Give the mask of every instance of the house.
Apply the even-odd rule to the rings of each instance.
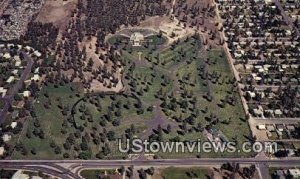
[[[266,134],[268,138],[271,138],[272,137],[272,133],[268,131],[266,131]]]
[[[297,178],[300,177],[300,170],[298,169],[290,169],[288,170],[290,174],[291,175],[293,176],[293,178]]]
[[[256,94],[255,92],[247,91],[247,92],[251,98],[253,98],[257,95]]]
[[[18,74],[18,70],[16,69],[12,71],[12,74],[16,76]]]
[[[0,147],[0,156],[4,156],[2,155],[6,152],[5,151],[4,147]]]
[[[21,61],[20,56],[14,56],[14,60],[17,61]]]
[[[19,109],[23,108],[25,103],[24,100],[20,100],[22,101],[14,101],[13,104],[13,108]]]
[[[30,178],[29,175],[25,174],[24,174],[22,170],[18,170],[15,174],[14,172],[14,176],[13,174],[12,179],[29,179]]]
[[[21,65],[21,61],[16,61],[15,64],[16,67],[20,67]]]
[[[31,92],[29,91],[24,91],[23,94],[23,96],[28,98],[29,96],[30,98]]]
[[[0,87],[0,95],[3,97],[6,95],[7,89],[5,89],[2,87]]]
[[[26,46],[25,49],[29,51],[33,49],[32,47],[28,46]]]
[[[3,56],[3,58],[8,59],[12,58],[11,57],[10,53],[5,53]]]
[[[268,131],[270,132],[275,131],[275,127],[272,125],[268,125],[266,126]]]
[[[17,122],[12,122],[10,126],[11,126],[11,127],[13,130],[16,126],[17,128]]]
[[[260,109],[254,109],[253,111],[256,116],[262,116],[263,115],[263,111]]]
[[[34,74],[38,74],[39,72],[39,67],[38,67],[34,70]]]
[[[275,116],[279,117],[283,114],[281,110],[280,109],[276,109],[274,112]]]
[[[4,134],[2,137],[3,141],[6,142],[10,141],[11,140],[11,136],[7,134]]]
[[[293,125],[286,125],[286,128],[290,131],[294,131],[295,130],[295,126]]]
[[[37,81],[41,80],[40,79],[39,75],[35,74],[31,79],[32,82],[32,80],[37,82]]]
[[[266,130],[266,125],[264,124],[260,124],[257,126],[259,130]]]
[[[12,119],[14,119],[18,118],[19,114],[19,111],[18,110],[14,110],[12,113]]]
[[[41,57],[42,54],[38,51],[34,51],[34,55],[37,57]]]
[[[274,115],[274,111],[270,109],[266,109],[264,112],[265,116],[271,117],[269,116],[273,117]]]
[[[7,79],[6,83],[12,83],[15,79],[15,77],[14,76],[11,76]]]
[[[284,130],[284,125],[282,124],[277,124],[276,127],[278,131],[283,132]]]
[[[276,132],[278,135],[281,140],[282,138],[283,132],[278,130]]]

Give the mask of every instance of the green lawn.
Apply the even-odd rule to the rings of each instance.
[[[165,179],[187,179],[194,178],[201,179],[205,179],[210,177],[210,171],[209,173],[208,169],[198,168],[179,168],[171,167],[169,168],[163,169],[161,172],[161,176]]]
[[[50,146],[50,142],[54,141],[57,145],[61,146],[64,142],[65,136],[66,135],[61,133],[63,128],[68,129],[70,133],[73,132],[72,128],[67,126],[66,128],[62,126],[65,117],[61,112],[58,106],[59,103],[70,106],[78,100],[79,98],[75,96],[76,92],[81,92],[80,88],[76,84],[72,85],[60,86],[56,88],[52,85],[46,86],[42,89],[38,98],[34,103],[33,108],[37,116],[36,118],[28,118],[28,125],[25,133],[30,133],[30,139],[25,135],[21,136],[20,140],[29,151],[34,148],[38,150],[37,155],[33,155],[29,152],[28,153],[29,156],[26,156],[26,158],[39,159],[49,158],[50,157],[54,159],[60,159],[62,155],[55,155],[54,151]],[[37,128],[42,130],[45,134],[45,139],[40,139],[39,137],[35,137],[32,133],[35,128],[34,123],[37,119],[41,126]],[[12,158],[19,159],[25,157],[18,152],[16,150]],[[48,110],[44,106],[45,103],[51,100],[51,106]],[[71,86],[75,90],[73,91],[71,90]],[[45,97],[46,92],[49,97]]]
[[[100,175],[101,176],[105,176],[105,174],[107,175],[111,175],[115,174],[115,170],[111,169],[107,169],[109,170],[85,170],[81,171],[80,175],[85,179],[98,179]]]

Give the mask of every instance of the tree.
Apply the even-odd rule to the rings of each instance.
[[[169,123],[167,126],[167,132],[170,133],[171,133],[171,129],[172,131],[171,126]]]
[[[107,133],[107,137],[109,141],[114,141],[115,139],[115,132],[114,131],[110,131]]]
[[[84,139],[80,145],[81,150],[86,151],[87,151],[89,147],[88,148],[88,144]]]
[[[106,142],[102,148],[103,155],[106,156],[110,154],[111,152],[111,151],[109,146]]]
[[[155,170],[154,167],[151,167],[147,169],[146,172],[150,175],[154,175]]]
[[[37,149],[33,148],[32,147],[31,152],[33,155],[36,155],[36,150]]]
[[[69,141],[67,139],[63,146],[65,150],[70,150],[71,149],[71,145]]]
[[[120,119],[116,118],[118,119],[116,119],[112,122],[113,126],[119,126],[120,124]]]
[[[65,159],[71,158],[70,157],[69,153],[64,153],[63,156]]]
[[[56,146],[54,150],[55,154],[61,154],[61,148],[58,146]]]

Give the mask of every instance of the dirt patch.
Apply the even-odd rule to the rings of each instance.
[[[100,82],[99,80],[93,79],[91,82],[90,90],[96,92],[105,92],[109,91],[118,92],[122,91],[124,87],[122,83],[122,68],[117,68],[114,73],[113,70],[113,64],[109,59],[107,63],[103,63],[105,62],[99,58],[102,53],[103,56],[107,54],[105,50],[98,48],[98,54],[96,53],[97,49],[96,42],[97,44],[97,38],[95,37],[91,37],[90,41],[85,37],[82,43],[79,44],[81,51],[84,47],[86,50],[87,59],[92,59],[94,63],[93,68],[95,70],[97,70],[100,66],[100,68],[105,66],[108,70],[112,72],[114,77],[118,79],[118,83],[114,85],[113,86],[110,79],[104,79],[104,82]],[[84,72],[85,76],[89,78],[92,76],[89,72]]]
[[[45,23],[52,23],[56,26],[61,30],[65,28],[72,14],[72,11],[76,8],[77,0],[69,0],[65,1],[61,0],[46,0],[46,1],[40,12],[37,17],[36,20],[37,21]]]

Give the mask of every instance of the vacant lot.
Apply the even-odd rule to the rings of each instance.
[[[69,0],[65,1],[61,0],[46,0],[45,3],[37,17],[36,20],[37,21],[45,23],[52,23],[56,26],[60,28],[61,30],[65,28],[68,23],[69,19],[70,18],[72,13],[71,13],[76,7],[77,1],[75,0]]]

